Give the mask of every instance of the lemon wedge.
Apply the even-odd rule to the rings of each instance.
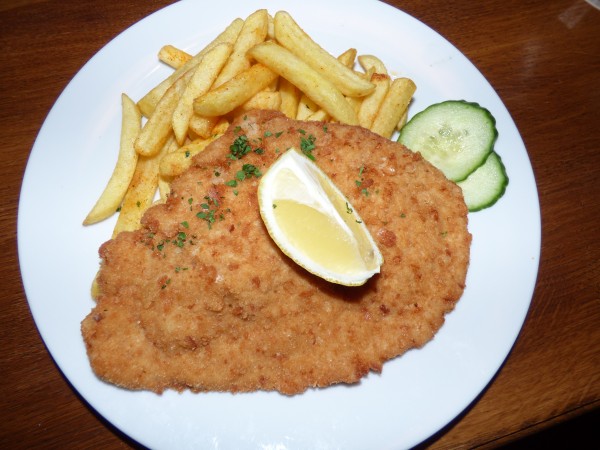
[[[315,163],[295,149],[289,149],[261,177],[258,192],[260,214],[272,239],[285,255],[310,272],[330,282],[348,286],[360,286],[375,274],[379,273],[383,258],[379,249],[359,215],[332,181]]]

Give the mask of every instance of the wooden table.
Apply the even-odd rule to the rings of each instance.
[[[429,448],[495,447],[596,410],[600,404],[600,248],[598,234],[600,214],[600,127],[597,114],[600,103],[600,12],[582,0],[527,1],[513,0],[467,1],[396,0],[391,2],[448,37],[483,73],[507,105],[525,141],[537,180],[542,212],[542,254],[538,280],[530,311],[516,344],[496,378],[467,411],[423,445]],[[0,231],[2,239],[0,339],[1,351],[0,447],[23,447],[124,448],[136,445],[91,410],[74,391],[52,361],[36,329],[22,287],[17,256],[16,225],[20,185],[30,149],[48,111],[62,90],[83,64],[116,35],[145,16],[172,2],[159,0],[128,2],[109,0],[100,2],[84,1],[6,0],[0,3],[0,134],[2,142],[0,172]]]

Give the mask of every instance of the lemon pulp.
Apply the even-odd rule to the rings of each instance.
[[[260,212],[270,236],[281,250],[298,264],[310,272],[331,282],[351,286],[364,284],[368,278],[379,272],[383,259],[381,254],[362,219],[335,185],[317,165],[294,149],[290,149],[273,164],[261,179],[258,192]]]
[[[350,273],[366,269],[365,265],[360,256],[359,250],[339,224],[329,216],[310,206],[290,200],[281,200],[276,202],[275,217],[280,228],[287,236],[291,245],[299,249],[308,258],[323,266],[335,271]]]

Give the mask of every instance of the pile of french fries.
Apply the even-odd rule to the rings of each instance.
[[[237,18],[210,43],[193,56],[171,45],[165,45],[158,53],[159,60],[173,68],[173,73],[136,102],[122,93],[122,120],[119,155],[112,175],[105,189],[83,223],[87,225],[99,222],[120,211],[113,233],[139,228],[142,215],[154,201],[158,189],[161,202],[168,196],[170,181],[189,167],[193,157],[225,132],[234,117],[246,111],[257,109],[279,110],[291,119],[336,122],[362,126],[388,138],[406,122],[408,106],[416,89],[413,80],[400,77],[392,79],[382,61],[374,55],[357,55],[357,49],[350,48],[336,58],[322,48],[298,25],[289,13],[279,10],[273,17],[263,8],[243,19]],[[357,61],[362,70],[354,69]]]

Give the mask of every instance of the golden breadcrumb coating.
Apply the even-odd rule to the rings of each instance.
[[[101,379],[125,388],[150,390],[159,393],[166,389],[235,392],[273,389],[285,394],[299,394],[308,388],[357,382],[370,371],[381,372],[383,363],[431,340],[463,293],[469,259],[471,237],[467,229],[467,211],[460,189],[420,156],[363,128],[329,123],[293,121],[276,112],[255,111],[237,119],[225,134],[195,158],[193,166],[172,183],[172,191],[166,203],[151,207],[143,218],[143,229],[122,233],[100,247],[102,263],[98,279],[100,293],[96,305],[82,323],[82,331],[92,368]],[[260,175],[289,147],[303,148],[314,156],[316,163],[328,174],[361,215],[385,257],[380,273],[360,287],[337,286],[308,273],[283,254],[270,238],[258,211],[257,188]]]

